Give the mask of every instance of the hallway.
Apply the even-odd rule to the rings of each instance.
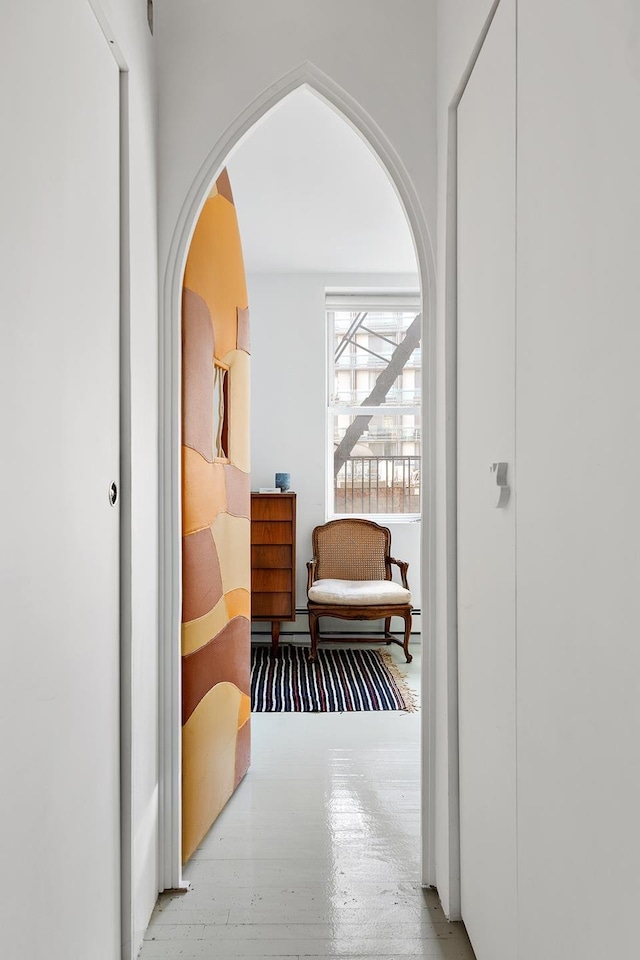
[[[253,714],[253,761],[248,775],[184,871],[193,888],[186,894],[161,896],[146,936],[140,960],[251,957],[294,958],[427,958],[431,960],[474,960],[463,926],[446,922],[435,892],[422,890],[419,883],[420,856],[419,713],[377,713],[339,714]],[[417,694],[420,677],[420,646],[412,644],[413,662],[406,666],[399,651],[392,653]]]

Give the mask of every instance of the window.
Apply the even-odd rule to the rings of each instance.
[[[327,323],[329,339],[329,442],[332,453],[330,457],[330,514],[335,515],[420,516],[421,424],[420,420],[421,382],[420,316],[418,297],[347,297],[327,296]]]

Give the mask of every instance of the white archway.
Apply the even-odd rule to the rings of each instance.
[[[180,312],[184,269],[193,231],[210,187],[242,139],[261,118],[292,91],[305,85],[340,115],[368,145],[388,175],[407,218],[415,248],[422,297],[423,337],[428,360],[423,367],[423,422],[427,428],[427,440],[423,449],[423,476],[428,478],[422,509],[423,530],[422,559],[423,637],[422,718],[422,880],[425,885],[435,885],[435,790],[434,685],[435,671],[434,606],[435,508],[435,264],[428,227],[414,185],[396,151],[367,112],[336,83],[308,60],[271,85],[238,116],[214,145],[194,179],[181,208],[169,248],[162,289],[159,386],[160,409],[159,630],[159,889],[182,889],[181,838],[180,600],[181,582],[180,511]]]

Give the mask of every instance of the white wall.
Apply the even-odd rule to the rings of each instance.
[[[249,299],[251,313],[252,395],[251,421],[252,489],[273,485],[275,471],[291,472],[293,490],[297,493],[297,576],[296,607],[306,607],[307,562],[311,554],[311,534],[314,526],[326,521],[327,398],[325,291],[327,287],[369,286],[386,289],[415,287],[418,279],[414,276],[292,274],[248,275]],[[415,606],[420,607],[420,522],[388,523],[392,533],[392,548],[395,556],[410,563],[409,577]],[[283,630],[308,630],[307,616],[299,616],[296,624],[283,624]],[[420,632],[420,617],[415,616],[413,629]],[[252,628],[260,632],[261,626],[255,623]]]
[[[363,107],[395,148],[414,183],[428,224],[435,222],[435,132],[433,122],[435,99],[435,0],[402,0],[392,5],[364,0],[330,0],[320,5],[311,0],[275,0],[267,5],[257,0],[212,5],[202,0],[184,0],[180,3],[165,1],[155,3],[159,61],[158,75],[160,103],[160,265],[164,271],[169,244],[182,206],[202,163],[226,130],[261,93],[299,64],[310,61],[327,74]]]
[[[243,253],[247,273],[417,273],[413,239],[392,183],[368,144],[325,101],[304,87],[298,87],[271,109],[263,121],[255,125],[232,156],[228,167],[241,225]]]
[[[634,759],[640,734],[637,682],[640,671],[638,581],[640,577],[640,513],[636,506],[639,471],[640,383],[639,275],[640,141],[640,19],[633,0],[557,4],[549,0],[518,0],[518,146],[516,416],[518,887],[519,960],[632,955],[638,951],[634,909],[639,895],[637,810],[640,806],[640,779]],[[438,111],[439,147],[439,279],[445,290],[448,108],[490,5],[449,0],[439,5]],[[444,893],[455,869],[455,851],[442,835],[438,859],[440,893]],[[446,619],[439,618],[439,690],[447,693]],[[447,753],[446,733],[452,700],[443,695],[439,705],[440,756]],[[444,296],[439,311],[439,363],[445,362]],[[439,816],[450,801],[447,783],[438,784]],[[446,437],[440,420],[440,465],[443,469]],[[441,500],[439,533],[444,538],[444,504]],[[441,582],[438,610],[446,610]]]
[[[130,761],[124,775],[131,780],[131,803],[124,829],[132,844],[131,888],[134,906],[129,948],[136,950],[156,898],[157,881],[157,267],[154,41],[147,28],[145,3],[137,0],[107,0],[95,5],[128,69],[129,122],[128,127],[129,189],[128,209],[131,271],[130,291],[125,292],[129,316],[125,318],[123,347],[130,376],[131,412],[124,426],[125,443],[130,436],[134,450],[124,458],[121,482],[123,512],[130,494],[132,529],[125,539],[125,581],[123,591],[129,627],[123,632],[125,682],[132,688],[132,735],[126,747]],[[82,136],[81,126],[71,121],[68,130],[52,125],[45,97],[30,117],[30,140],[16,135],[5,124],[2,137],[19,159],[23,150],[25,162],[13,165],[11,181],[4,184],[14,198],[25,197],[23,237],[53,216],[55,203],[49,203],[47,190],[35,191],[27,156],[39,157],[41,184],[47,184],[47,156],[63,151],[73,133]],[[5,34],[24,37],[25,49],[16,48],[21,60],[16,70],[6,58],[1,69],[4,89],[20,102],[22,84],[33,90],[48,86],[65,64],[42,14],[12,5],[1,14]],[[29,882],[20,883],[16,864],[5,863],[5,879],[29,905],[31,917],[41,928],[55,930],[73,952],[75,929],[61,930],[62,916],[56,908],[57,863],[41,863],[41,850],[35,846],[20,853],[27,870],[50,876],[51,896],[43,903],[36,902]],[[27,646],[16,647],[17,632],[8,615],[10,598],[3,597],[3,643],[12,639],[14,656],[36,662],[42,645],[49,649],[63,639],[54,630],[29,637]],[[64,324],[64,303],[50,302],[48,311],[30,317],[35,341],[57,321]],[[31,249],[14,247],[11,257],[25,276],[37,269]],[[91,839],[78,833],[66,850],[67,864],[81,861]],[[63,742],[59,736],[59,749],[47,758],[34,753],[28,759],[35,770],[46,758],[55,770],[63,770]],[[67,223],[59,219],[57,239],[50,251],[52,271],[56,256],[65,257]],[[77,870],[73,884],[57,890],[69,902],[83,886],[82,870]],[[20,780],[5,783],[20,817]],[[2,356],[13,365],[29,364],[26,358],[14,353]],[[55,816],[40,825],[53,837],[57,832]],[[28,513],[29,503],[11,502],[11,511]],[[17,33],[18,18],[30,18],[27,32]],[[84,8],[87,0],[66,0],[66,8]],[[41,493],[55,505],[54,483]],[[24,823],[4,823],[2,828],[22,832]],[[22,323],[20,314],[2,318],[9,324]],[[25,316],[29,315],[29,290],[24,288]],[[5,449],[5,462],[13,461],[15,453]],[[38,403],[38,383],[34,383],[33,402]],[[59,184],[50,183],[48,192],[55,195]],[[63,107],[72,117],[72,101]],[[23,413],[15,410],[19,424]],[[13,571],[19,577],[28,571]],[[82,685],[82,675],[73,680]]]

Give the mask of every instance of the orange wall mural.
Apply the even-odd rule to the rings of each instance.
[[[183,860],[188,860],[248,769],[250,757],[250,528],[249,427],[249,326],[246,284],[238,225],[227,171],[222,171],[202,209],[188,254],[183,287],[182,338],[183,410],[182,414],[183,574],[182,630],[183,752]]]

